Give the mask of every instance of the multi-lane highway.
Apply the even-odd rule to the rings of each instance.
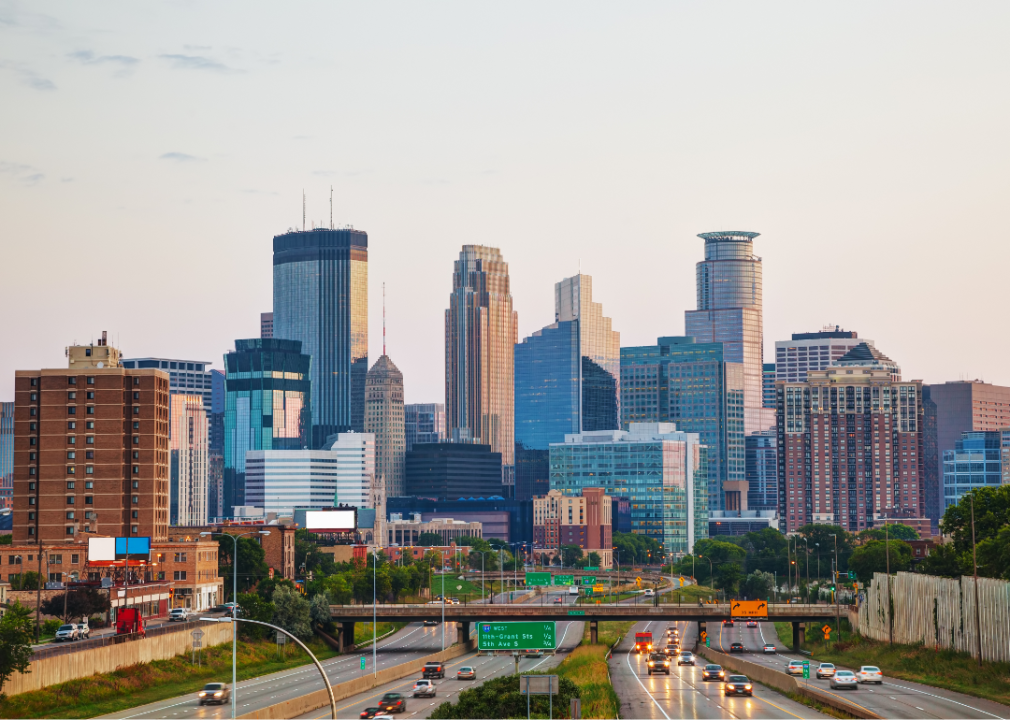
[[[698,656],[696,666],[676,666],[675,662],[671,663],[671,675],[648,674],[647,656],[634,653],[634,632],[651,631],[660,648],[664,646],[666,629],[673,624],[680,630],[684,649],[693,648],[697,637],[697,626],[694,622],[660,623],[637,623],[615,649],[609,665],[613,686],[621,701],[620,714],[621,718],[648,718],[656,720],[670,720],[674,718],[755,718],[820,718],[825,716],[754,682],[754,697],[724,697],[721,682],[704,682],[700,674],[706,660]]]
[[[712,649],[728,651],[731,642],[741,642],[747,650],[742,659],[771,667],[783,672],[788,661],[792,659],[811,661],[811,678],[807,682],[821,690],[832,693],[886,718],[942,718],[946,719],[965,718],[1010,718],[1010,709],[1000,704],[929,686],[885,677],[884,683],[880,686],[860,685],[858,690],[831,690],[829,680],[816,680],[814,670],[818,663],[807,657],[783,650],[771,624],[759,623],[757,628],[747,628],[745,622],[737,621],[733,627],[709,627]],[[765,641],[778,645],[780,651],[774,655],[766,655],[760,652]],[[844,668],[855,671],[859,668]]]

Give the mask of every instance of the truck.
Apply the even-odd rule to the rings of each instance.
[[[443,663],[439,662],[429,662],[424,665],[422,675],[423,678],[445,678],[445,671]]]
[[[116,635],[138,634],[142,637],[146,636],[143,619],[139,609],[135,608],[123,608],[118,611],[116,619]]]
[[[653,647],[653,636],[651,632],[645,631],[647,632],[635,632],[635,652],[640,654],[651,652]]]
[[[570,596],[578,596],[579,594],[579,588],[580,587],[572,585],[574,586],[570,586],[568,592]]]

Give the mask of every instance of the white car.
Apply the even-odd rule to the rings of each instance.
[[[413,697],[434,697],[436,694],[436,685],[433,681],[426,679],[415,681],[413,688]]]
[[[882,684],[882,672],[877,666],[862,666],[856,674],[857,681],[861,683],[875,683],[879,685]]]
[[[763,647],[763,652],[767,654],[773,654],[777,653],[777,649],[775,645],[771,644],[765,644]]]
[[[55,635],[54,641],[58,642],[69,641],[76,641],[80,639],[80,636],[76,624],[63,624],[57,631]]]
[[[836,669],[834,665],[830,663],[820,663],[816,669],[816,679],[828,678],[834,676],[836,672]]]
[[[648,597],[655,596],[655,590],[651,588],[649,588],[644,590],[644,595]]]
[[[90,636],[90,629],[88,624],[84,623],[80,623],[76,625],[78,630],[79,636],[82,640],[87,640]]]
[[[171,621],[187,621],[189,617],[189,613],[187,609],[183,608],[174,608],[170,610],[168,619]]]

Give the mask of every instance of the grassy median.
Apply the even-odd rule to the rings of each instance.
[[[620,705],[620,701],[611,684],[606,656],[612,646],[635,622],[600,622],[598,629],[598,643],[591,645],[589,623],[585,624],[584,636],[581,643],[557,668],[557,674],[573,681],[580,689],[582,716],[586,718],[616,718]]]
[[[208,682],[217,681],[231,682],[231,643],[205,649],[202,654],[202,665],[191,664],[189,654],[123,668],[111,673],[99,674],[0,699],[0,718],[88,718],[116,712],[189,693],[194,694]],[[243,680],[301,666],[311,662],[305,653],[288,646],[281,657],[273,640],[239,641],[238,678]],[[315,639],[307,644],[318,659],[323,660],[337,655],[329,647]]]

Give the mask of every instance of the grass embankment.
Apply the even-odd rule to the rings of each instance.
[[[358,645],[366,642],[370,643],[373,637],[372,623],[355,623],[354,643]],[[408,623],[400,622],[377,622],[375,637],[380,638],[392,631],[401,629]]]
[[[934,650],[921,646],[891,644],[868,639],[850,632],[847,623],[843,622],[843,638],[841,642],[830,641],[826,644],[817,628],[809,628],[803,645],[818,662],[830,662],[855,669],[863,665],[874,665],[880,667],[885,677],[893,677],[959,692],[1010,706],[1010,663],[986,662],[979,668],[976,660],[967,654],[948,650]],[[775,623],[779,637],[787,646],[791,646],[791,626],[787,623]]]
[[[191,665],[189,654],[119,669],[115,672],[95,675],[4,698],[0,702],[0,718],[88,718],[115,712],[189,693],[195,694],[208,681],[231,681],[231,643],[205,649],[202,654],[202,665]],[[238,647],[238,678],[242,680],[301,666],[311,662],[304,652],[287,647],[283,658],[278,655],[277,644],[272,640],[240,641]],[[336,656],[335,652],[314,638],[308,645],[319,660]]]
[[[606,657],[610,647],[635,623],[632,622],[600,622],[598,629],[598,643],[590,644],[590,630],[587,622],[581,644],[557,667],[557,673],[575,682],[580,688],[582,714],[583,718],[612,718],[617,717],[620,701],[611,684]]]

